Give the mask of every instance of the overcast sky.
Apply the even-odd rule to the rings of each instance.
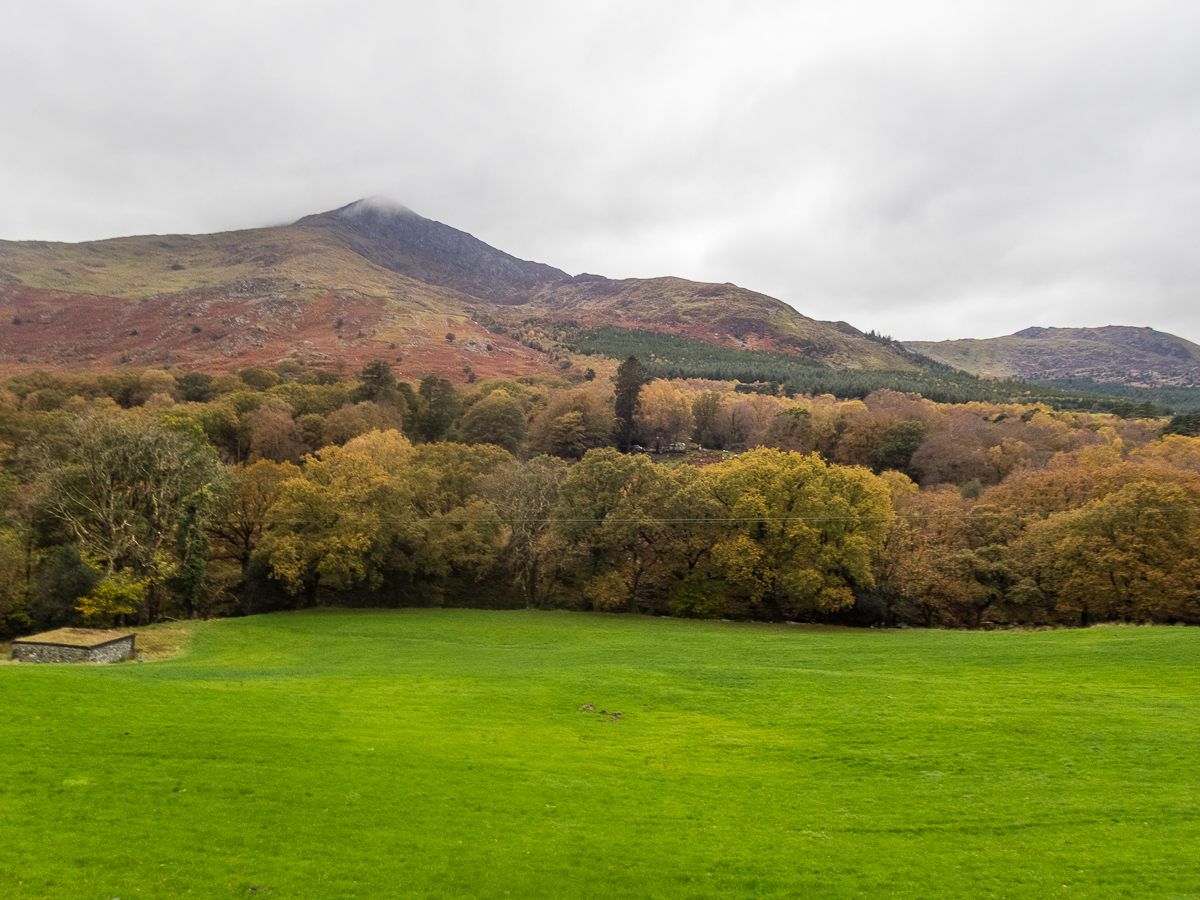
[[[372,195],[388,197],[520,257],[612,277],[671,275],[737,284],[777,296],[806,314],[914,340],[997,336],[1029,326],[1146,325],[1200,342],[1200,6],[1193,0],[1052,0],[639,2],[212,0],[185,6],[152,0],[9,0],[0,42],[0,238],[74,241],[143,233],[210,232],[286,222]]]

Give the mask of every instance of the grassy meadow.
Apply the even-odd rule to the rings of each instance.
[[[157,648],[143,665],[0,665],[0,897],[105,900],[116,897],[433,898],[1125,898],[1200,900],[1200,630],[1162,627],[1036,632],[865,631],[564,613],[408,610],[294,613],[199,623],[140,640]]]

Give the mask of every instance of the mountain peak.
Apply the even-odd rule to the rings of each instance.
[[[520,259],[497,249],[467,233],[419,215],[401,204],[386,198],[372,197],[359,200],[338,209],[301,218],[295,226],[330,228],[354,251],[375,264],[426,283],[454,289],[475,297],[504,304],[523,303],[538,287],[566,280],[568,274],[550,266]]]

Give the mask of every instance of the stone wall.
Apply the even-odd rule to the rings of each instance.
[[[17,640],[12,642],[12,659],[23,662],[51,663],[82,662],[107,663],[117,661],[132,655],[134,651],[135,635],[130,634],[91,647]]]

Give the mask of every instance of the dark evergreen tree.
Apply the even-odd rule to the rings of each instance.
[[[41,629],[51,629],[76,624],[78,620],[76,606],[80,598],[89,595],[101,581],[102,573],[85,562],[76,546],[67,544],[53,547],[42,564],[30,600],[29,611],[34,627]]]
[[[1195,437],[1200,435],[1200,415],[1175,415],[1163,429],[1162,435],[1172,434]]]
[[[211,547],[211,540],[203,528],[211,498],[211,490],[207,486],[184,499],[176,531],[176,546],[179,557],[179,570],[173,580],[174,600],[190,618],[197,618],[204,585],[204,579]]]
[[[442,440],[457,416],[459,404],[458,394],[450,382],[431,375],[421,381],[418,393],[425,402],[418,426],[418,432],[421,438],[430,443]]]
[[[896,424],[883,433],[877,446],[871,454],[870,461],[876,473],[886,470],[896,470],[913,477],[910,466],[913,455],[925,440],[927,429],[920,421],[913,420]]]
[[[181,399],[187,402],[207,403],[215,398],[217,394],[216,390],[213,386],[213,376],[199,372],[191,372],[176,380],[181,394]]]
[[[355,403],[364,401],[381,402],[388,402],[395,405],[398,399],[397,388],[397,381],[391,370],[390,365],[380,360],[373,360],[365,365],[359,376],[359,384],[352,395],[352,399]]]
[[[636,356],[631,355],[618,366],[615,382],[615,411],[618,433],[618,445],[622,452],[628,452],[631,446],[635,427],[634,417],[638,407],[639,397],[642,387],[652,379],[649,373]]]

